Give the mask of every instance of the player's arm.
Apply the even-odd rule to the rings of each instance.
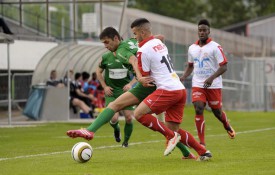
[[[153,79],[151,77],[147,76],[142,76],[142,74],[139,69],[138,63],[138,59],[134,56],[132,56],[129,58],[129,62],[132,66],[136,74],[136,78],[142,85],[146,87],[151,87],[156,85],[150,83],[154,82],[153,81]]]
[[[156,37],[154,38],[161,40],[163,43],[164,41],[164,35],[158,34],[153,36]]]
[[[113,91],[113,88],[107,85],[104,79],[103,74],[104,69],[99,67],[99,65],[96,70],[97,79],[98,79],[100,83],[104,90],[105,95],[110,96],[114,95],[113,94],[112,89]]]
[[[188,49],[188,56],[187,67],[184,73],[180,78],[181,81],[183,81],[189,76],[190,76],[194,69],[194,61],[192,56],[191,51],[190,52],[192,46],[191,45]]]
[[[96,99],[92,94],[86,94],[81,91],[81,89],[77,88],[76,91],[77,94],[82,97],[88,98],[92,101]]]
[[[134,70],[136,75],[136,79],[139,80],[142,76],[142,75],[139,70],[138,66],[138,62],[137,58],[133,55],[129,58],[129,63],[132,65],[133,69]]]
[[[225,72],[227,71],[227,59],[224,53],[223,54],[223,50],[221,46],[217,46],[215,50],[214,51],[214,55],[217,60],[219,64],[219,67],[217,71],[204,81],[204,87],[206,88],[211,86],[215,78],[219,77],[221,75]]]
[[[221,65],[220,66],[217,71],[204,81],[204,87],[206,88],[211,86],[215,78],[219,77],[221,75],[225,72],[226,72],[227,68],[227,63]]]
[[[190,76],[193,71],[194,67],[193,63],[189,63],[188,62],[187,67],[184,73],[180,78],[181,81],[183,81],[189,76]]]

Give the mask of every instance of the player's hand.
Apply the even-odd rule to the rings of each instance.
[[[211,86],[213,82],[213,79],[211,78],[209,78],[205,80],[204,83],[204,88],[207,88]]]
[[[88,94],[88,98],[92,101],[96,101],[98,99],[91,94]]]
[[[104,88],[104,92],[106,96],[112,96],[113,94],[113,88],[109,87],[111,86],[107,86]]]
[[[181,83],[182,82],[186,79],[182,76],[180,78]]]
[[[153,78],[149,77],[142,77],[137,80],[145,87],[151,87],[155,86]]]
[[[126,84],[123,88],[124,93],[125,92],[131,89],[133,87],[129,84]]]

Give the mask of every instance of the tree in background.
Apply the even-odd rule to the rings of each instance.
[[[183,20],[187,21],[194,22],[198,20],[198,15],[201,12],[205,11],[207,7],[203,6],[202,0],[195,0],[197,1],[190,0],[186,0],[182,1],[176,0],[137,0],[134,2],[129,2],[129,6],[135,8],[155,13]]]
[[[212,0],[181,0],[183,1],[175,0],[129,0],[129,7],[135,8],[167,16],[175,18],[194,23],[197,23],[199,19],[203,18],[207,18],[211,21],[211,25],[215,28],[219,28],[227,26],[236,23],[262,16],[270,14],[275,13],[275,0]]]

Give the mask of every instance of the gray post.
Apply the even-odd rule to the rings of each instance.
[[[9,45],[11,44],[7,43],[7,57],[8,73],[8,115],[9,119],[8,120],[8,124],[11,125],[11,78],[10,63],[10,56],[9,52],[10,53],[9,49]]]

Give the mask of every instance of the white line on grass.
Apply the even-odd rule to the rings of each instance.
[[[70,151],[60,151],[62,152],[57,152],[47,153],[31,155],[20,156],[7,158],[0,158],[0,161],[13,160],[18,159],[22,159],[34,157],[48,156],[51,155],[62,154],[72,152]],[[252,133],[266,131],[270,130],[274,130],[275,128],[275,127],[271,128],[267,128],[252,130],[244,131],[235,133],[238,135],[241,134]],[[137,145],[141,144],[154,143],[163,142],[163,140],[155,140],[151,141],[143,142],[138,142],[130,143],[130,145]],[[113,145],[109,146],[102,146],[94,148],[95,149],[103,149],[110,148],[121,147],[121,145]],[[208,135],[208,137],[212,137],[223,136],[226,134],[221,134],[217,135]]]

